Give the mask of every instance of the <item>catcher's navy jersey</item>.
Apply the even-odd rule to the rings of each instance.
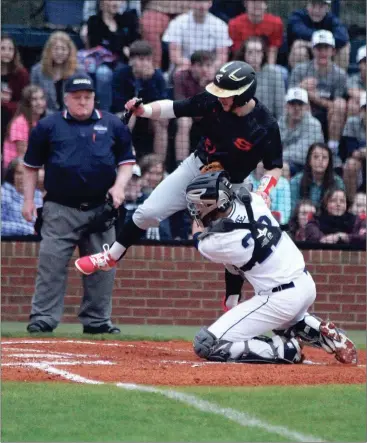
[[[217,98],[205,92],[187,99],[174,102],[174,112],[176,117],[202,117],[200,125],[203,136],[197,148],[200,159],[207,163],[215,161],[220,161],[224,168],[229,174],[233,183],[240,183],[254,170],[259,162],[263,161],[265,169],[270,170],[276,168],[282,168],[282,147],[279,129],[276,119],[271,114],[269,110],[256,99],[256,105],[252,112],[244,116],[238,116],[231,112],[225,112]]]

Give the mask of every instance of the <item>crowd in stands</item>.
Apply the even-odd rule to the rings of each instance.
[[[271,195],[271,210],[281,224],[289,226],[289,231],[295,240],[312,242],[364,244],[366,235],[366,45],[359,47],[354,60],[350,60],[351,46],[347,28],[331,11],[331,0],[304,0],[304,7],[292,12],[286,23],[278,16],[267,12],[270,2],[263,0],[236,0],[229,2],[218,0],[173,1],[167,0],[85,0],[80,35],[85,47],[78,50],[68,33],[60,30],[53,32],[44,47],[39,61],[32,66],[29,73],[23,66],[18,48],[10,35],[1,34],[1,114],[3,183],[2,188],[2,236],[33,234],[33,226],[22,218],[22,157],[26,151],[29,133],[41,118],[64,108],[63,91],[65,81],[72,75],[87,72],[95,80],[98,108],[121,115],[126,102],[133,97],[141,97],[145,103],[162,99],[185,99],[203,91],[220,65],[231,60],[242,60],[250,64],[257,73],[257,98],[268,108],[278,121],[283,145],[284,173]],[[133,117],[129,122],[138,161],[126,192],[126,217],[131,217],[133,212],[168,173],[167,158],[172,156],[174,168],[193,150],[200,137],[199,121],[189,118],[155,121]],[[147,230],[146,239],[166,240],[190,238],[190,221],[186,213],[180,213],[161,223],[160,228]],[[249,179],[255,191],[265,168],[260,163]],[[42,206],[42,176],[40,178],[35,205]],[[348,70],[351,62],[358,67],[358,72]],[[280,53],[282,47],[287,49],[287,57]]]

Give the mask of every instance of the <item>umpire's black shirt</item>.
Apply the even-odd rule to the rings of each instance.
[[[129,130],[117,117],[110,113],[94,110],[90,118],[82,121],[75,119],[66,111],[56,113],[39,121],[37,125],[31,132],[28,147],[24,159],[25,166],[35,168],[45,167],[44,187],[47,192],[46,199],[67,205],[77,203],[103,201],[108,190],[114,184],[116,177],[116,166],[124,164],[135,164],[135,157],[132,152],[131,135]]]
[[[213,161],[220,161],[224,168],[229,174],[233,183],[240,183],[254,170],[259,162],[263,161],[265,169],[270,170],[283,167],[282,156],[282,147],[278,123],[267,108],[254,98],[256,105],[250,113],[244,116],[238,116],[232,112],[225,112],[217,98],[206,92],[187,99],[173,102],[175,117],[203,117],[200,121],[200,128],[203,136],[197,148],[196,152],[204,163],[209,163]]]

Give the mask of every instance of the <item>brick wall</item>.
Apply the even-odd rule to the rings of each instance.
[[[138,246],[131,248],[118,269],[113,298],[113,321],[119,324],[143,324],[200,325],[209,324],[221,314],[220,303],[224,288],[222,267],[204,260],[193,247]],[[303,252],[308,269],[312,274],[318,287],[318,296],[313,310],[322,317],[332,319],[342,327],[348,329],[366,329],[366,253],[354,251],[330,251],[314,250]],[[33,292],[39,243],[2,242],[2,321],[27,321]],[[65,299],[64,322],[76,322],[81,292],[80,277],[74,268],[70,267],[67,295]],[[245,286],[246,297],[251,295],[250,288]]]

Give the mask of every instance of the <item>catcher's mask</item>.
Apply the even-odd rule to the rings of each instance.
[[[206,86],[206,91],[219,98],[223,98],[234,97],[232,109],[243,106],[251,100],[255,95],[257,84],[256,74],[251,65],[241,61],[233,61],[225,64],[215,73],[214,81]]]
[[[191,216],[193,218],[198,222],[199,220],[203,221],[206,216],[214,211],[225,212],[231,205],[234,198],[234,194],[232,190],[232,185],[229,180],[229,175],[224,171],[219,171],[215,172],[212,172],[198,176],[187,186],[186,193],[187,206]]]

